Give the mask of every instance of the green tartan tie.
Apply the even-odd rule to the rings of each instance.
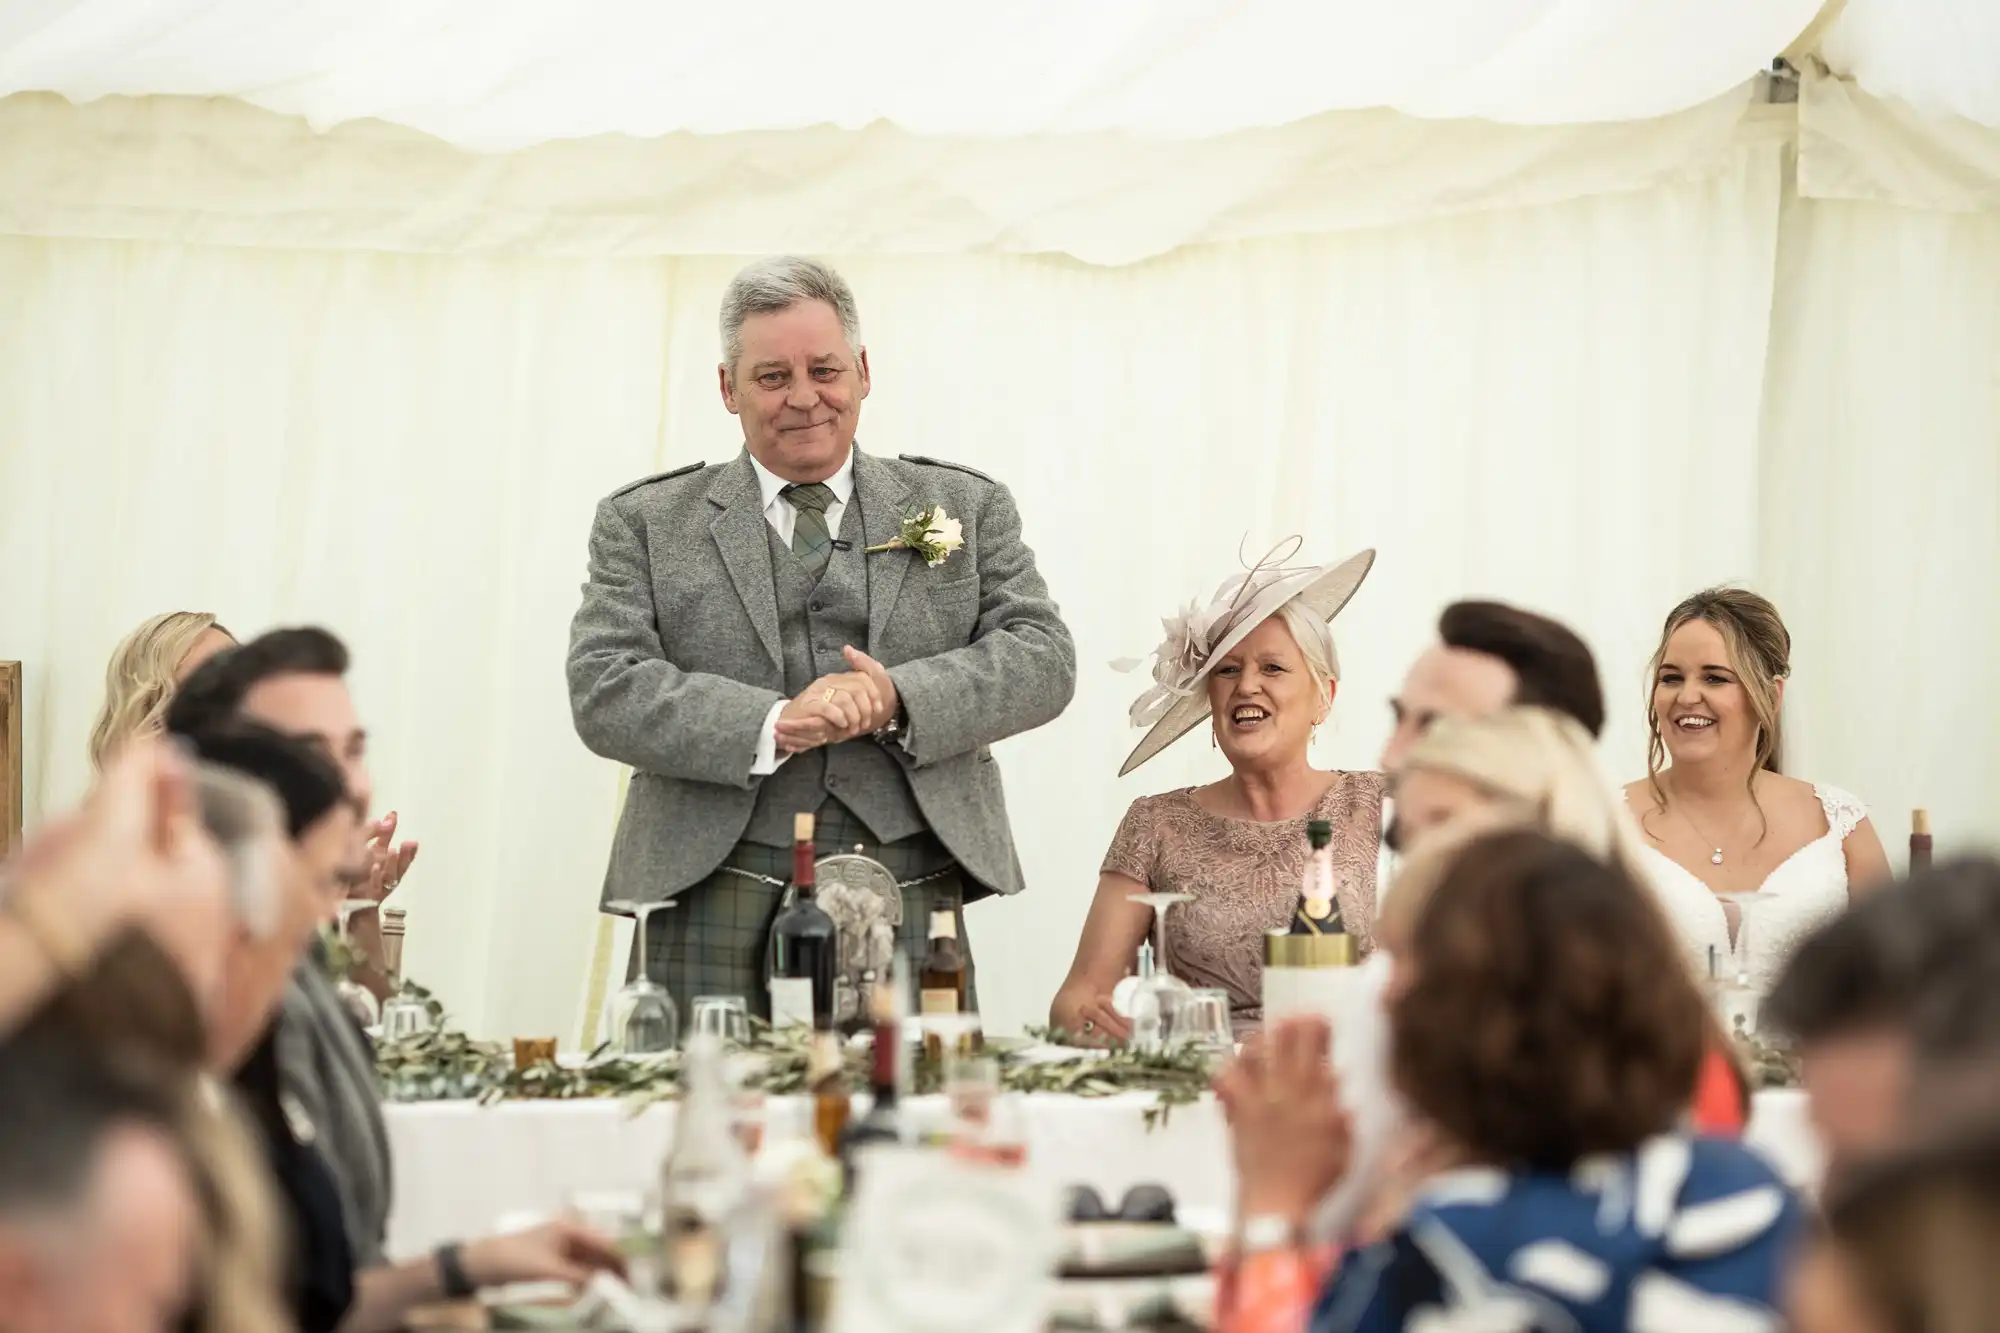
[[[815,582],[821,577],[830,561],[833,547],[825,511],[837,500],[834,492],[824,483],[788,484],[780,493],[781,497],[795,509],[796,515],[790,550],[805,566]]]

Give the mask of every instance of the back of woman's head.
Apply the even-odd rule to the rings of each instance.
[[[1563,1170],[1589,1154],[1623,1152],[1674,1126],[1685,1110],[1701,1057],[1705,1006],[1655,905],[1632,876],[1559,839],[1534,831],[1504,831],[1477,838],[1458,849],[1416,916],[1407,956],[1415,979],[1393,1003],[1393,1077],[1407,1100],[1477,1160],[1504,1166]]]
[[[1516,706],[1486,716],[1441,716],[1405,757],[1403,771],[1426,770],[1448,774],[1480,787],[1502,804],[1517,806],[1523,821],[1573,843],[1593,855],[1638,875],[1637,834],[1625,809],[1601,771],[1590,734],[1570,716],[1541,706]]]
[[[1841,1175],[1826,1199],[1826,1222],[1840,1254],[1883,1319],[1887,1333],[1986,1333],[2000,1317],[2000,1270],[1992,1261],[2000,1245],[2000,1130],[1990,1124],[1967,1134],[1928,1143]]]
[[[149,618],[120,642],[107,667],[105,700],[90,735],[89,752],[94,767],[100,769],[111,753],[131,738],[159,730],[175,686],[177,673],[201,637],[211,629],[227,633],[210,612],[175,611]]]

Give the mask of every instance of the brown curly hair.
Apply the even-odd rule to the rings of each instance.
[[[1505,831],[1478,838],[1457,851],[1415,923],[1409,955],[1415,982],[1394,1001],[1391,1016],[1394,1082],[1412,1106],[1477,1160],[1496,1166],[1560,1170],[1591,1154],[1624,1152],[1671,1128],[1685,1111],[1702,1057],[1706,1007],[1658,910],[1631,876],[1562,841],[1532,831]]]

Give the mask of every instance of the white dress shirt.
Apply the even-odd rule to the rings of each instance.
[[[771,472],[752,455],[751,462],[759,483],[764,515],[782,544],[789,549],[794,533],[798,510],[781,495],[788,482]],[[771,707],[763,724],[751,772],[752,776],[769,775],[790,756],[777,754],[775,729],[779,716],[790,700],[780,700]],[[851,447],[848,456],[839,471],[824,482],[834,494],[834,500],[824,512],[829,533],[838,535],[843,514],[852,496],[854,481],[853,451]]]

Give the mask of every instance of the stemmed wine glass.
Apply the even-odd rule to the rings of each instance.
[[[621,900],[605,904],[610,909],[636,917],[636,950],[640,961],[637,975],[614,995],[610,1012],[609,1039],[613,1050],[628,1056],[663,1054],[677,1048],[680,1016],[670,993],[650,977],[649,923],[653,914],[676,906],[672,901],[648,902]]]
[[[381,1015],[380,1005],[373,993],[363,986],[344,976],[337,984],[336,989],[341,1002],[364,1028],[372,1029],[378,1025]],[[380,907],[378,900],[363,898],[346,898],[341,901],[338,911],[339,938],[352,954],[351,919],[355,914]]]
[[[1151,951],[1153,967],[1142,972],[1139,987],[1134,991],[1132,1005],[1134,1014],[1139,1013],[1142,1005],[1150,1009],[1157,1002],[1159,1043],[1162,1047],[1174,1044],[1181,1036],[1181,1018],[1192,994],[1192,988],[1171,973],[1167,945],[1167,915],[1172,906],[1192,900],[1193,895],[1182,893],[1143,893],[1128,895],[1128,900],[1149,906],[1154,912],[1154,943]]]

